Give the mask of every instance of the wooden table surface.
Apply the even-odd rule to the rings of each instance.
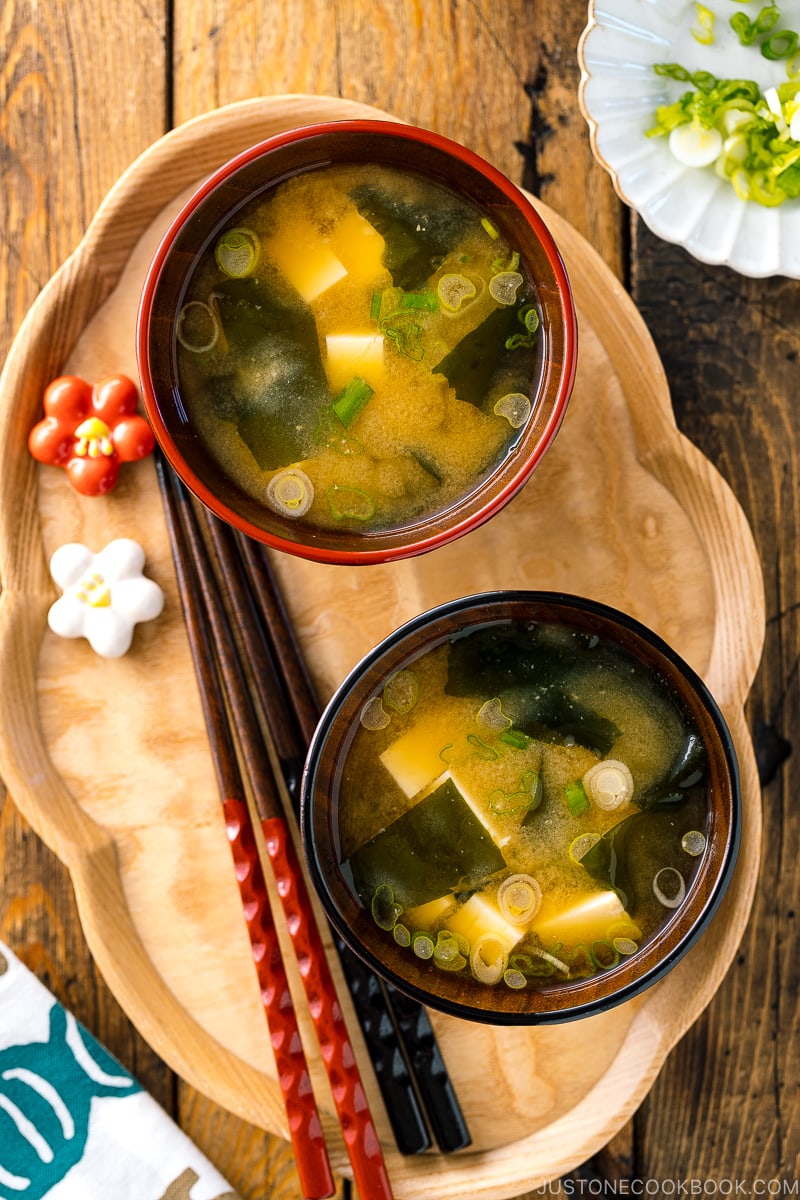
[[[360,100],[455,138],[478,151],[564,216],[596,249],[634,297],[663,358],[679,426],[728,480],[751,523],[761,555],[766,590],[767,630],[764,658],[747,709],[763,783],[764,863],[754,910],[735,962],[713,1003],[671,1054],[653,1088],[634,1118],[603,1152],[560,1183],[564,1194],[796,1194],[800,1147],[800,965],[795,930],[800,902],[800,824],[791,750],[800,701],[797,666],[800,601],[796,546],[800,506],[800,401],[796,379],[800,337],[800,284],[782,279],[749,280],[723,268],[703,267],[682,250],[655,239],[616,197],[608,177],[593,159],[577,100],[579,74],[576,51],[587,8],[574,0],[354,0],[91,0],[6,0],[2,7],[2,101],[0,133],[3,169],[0,292],[4,298],[0,357],[41,288],[78,242],[104,193],[139,153],[174,125],[226,103],[260,95],[310,92]],[[210,1157],[245,1199],[295,1200],[300,1195],[288,1146],[216,1107],[170,1072],[132,1027],[95,969],[82,934],[67,872],[26,825],[0,787],[0,936],[122,1061]]]

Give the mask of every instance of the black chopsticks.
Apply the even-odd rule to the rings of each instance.
[[[248,775],[257,780],[257,790],[275,791],[274,778],[268,778],[272,760],[264,745],[269,742],[291,805],[297,809],[304,756],[319,715],[319,706],[264,548],[235,532],[191,498],[161,458],[157,463],[168,522],[178,525],[193,565],[185,586],[204,594],[207,616],[220,625],[223,610],[227,631],[216,635],[237,662],[226,669],[239,675],[238,690],[250,693],[250,713],[244,724],[249,731]],[[421,1153],[435,1142],[444,1153],[469,1146],[470,1136],[425,1007],[386,985],[334,934],[336,948],[399,1150],[405,1154]],[[252,723],[261,717],[261,741]],[[178,518],[170,515],[170,496]]]
[[[431,1145],[431,1137],[425,1130],[425,1119],[441,1152],[451,1153],[471,1145],[469,1132],[425,1006],[380,981],[334,934],[335,943],[379,1081],[399,1149],[404,1153],[416,1153]],[[264,669],[261,679],[279,679],[280,692],[265,691],[260,700],[266,712],[272,714],[277,708],[294,713],[297,734],[287,742],[284,778],[295,811],[299,805],[299,774],[294,786],[293,764],[299,756],[303,760],[321,711],[265,549],[261,545],[233,531],[204,509],[203,520],[220,560],[224,560],[231,591],[248,594],[259,617],[258,640],[248,645],[248,652]],[[362,997],[367,997],[371,1003],[362,1008]]]
[[[301,1182],[307,1200],[320,1200],[335,1193],[335,1189],[280,954],[247,801],[249,795],[255,807],[307,1000],[359,1195],[391,1200],[392,1194],[380,1146],[305,883],[267,755],[234,638],[212,571],[204,569],[205,554],[195,512],[186,491],[158,454],[156,466],[189,638],[197,675],[227,829],[278,1070]]]

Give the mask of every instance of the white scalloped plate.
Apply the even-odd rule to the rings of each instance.
[[[675,101],[687,85],[654,74],[655,62],[677,62],[692,72],[705,69],[722,78],[750,78],[765,88],[786,79],[785,65],[764,60],[756,47],[741,47],[727,20],[739,9],[752,17],[757,10],[722,0],[704,0],[716,15],[713,45],[702,46],[692,37],[691,28],[696,22],[696,4],[687,0],[589,0],[589,20],[578,47],[581,81],[578,101],[590,128],[592,151],[611,176],[618,196],[638,213],[653,233],[667,241],[681,245],[701,262],[727,266],[749,277],[780,275],[800,279],[800,201],[788,200],[775,209],[740,200],[729,183],[718,178],[712,168],[685,168],[672,155],[664,138],[646,138],[658,105]],[[800,31],[800,0],[781,0],[779,27]]]

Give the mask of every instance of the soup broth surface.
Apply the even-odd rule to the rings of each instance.
[[[232,480],[253,498],[286,516],[326,528],[389,530],[446,510],[483,480],[517,442],[530,418],[542,365],[540,313],[535,286],[518,253],[472,202],[410,173],[381,166],[327,166],[287,180],[243,209],[215,237],[190,277],[177,314],[175,351],[182,401],[194,431]]]
[[[435,969],[465,972],[488,986],[540,988],[605,972],[637,952],[679,909],[707,846],[706,751],[700,735],[666,684],[612,642],[561,625],[500,623],[437,645],[398,671],[366,705],[340,774],[337,820],[343,870],[357,896],[387,936]]]

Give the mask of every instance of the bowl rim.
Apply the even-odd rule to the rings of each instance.
[[[664,977],[696,943],[719,908],[734,873],[740,845],[743,819],[740,772],[733,739],[720,706],[704,681],[670,644],[636,617],[603,602],[565,592],[512,589],[477,593],[443,602],[401,624],[367,652],[349,672],[325,706],[308,749],[301,780],[300,799],[300,829],[305,861],[314,889],[333,928],[355,954],[381,978],[420,1003],[449,1015],[485,1024],[523,1026],[564,1023],[606,1011],[640,994]],[[631,632],[668,661],[689,684],[714,727],[730,783],[731,799],[727,842],[722,851],[717,876],[691,925],[664,957],[645,972],[607,994],[566,1007],[520,1012],[475,1008],[428,991],[383,964],[382,960],[354,937],[335,900],[321,864],[313,827],[316,787],[322,751],[341,710],[354,685],[388,653],[395,652],[415,634],[461,614],[500,603],[507,605],[556,605],[598,617]],[[479,625],[491,624],[489,617]]]
[[[352,118],[307,124],[272,136],[241,151],[218,168],[200,184],[173,219],[163,235],[148,268],[138,306],[136,325],[136,355],[144,407],[164,456],[189,489],[218,517],[264,545],[312,561],[349,565],[390,562],[428,552],[474,530],[501,510],[523,487],[550,446],[563,421],[574,384],[577,368],[578,323],[572,288],[558,247],[546,224],[525,193],[500,170],[466,146],[432,130],[392,120]],[[489,180],[525,217],[534,232],[556,281],[556,296],[563,334],[563,363],[551,410],[536,444],[502,486],[473,512],[450,523],[445,511],[425,535],[409,543],[371,545],[367,537],[363,549],[350,550],[305,544],[265,530],[235,512],[215,496],[193,470],[176,445],[161,414],[150,367],[149,328],[158,284],[173,243],[192,215],[221,183],[266,153],[300,141],[338,132],[362,133],[399,138],[427,145],[459,160]],[[462,501],[457,501],[448,511],[459,510]],[[480,494],[480,485],[470,495]]]

